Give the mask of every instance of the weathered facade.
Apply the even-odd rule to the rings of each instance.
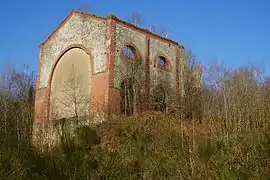
[[[58,118],[65,118],[75,116],[81,116],[94,113],[100,111],[108,113],[121,114],[121,90],[124,80],[129,76],[128,71],[132,74],[130,65],[138,64],[137,73],[144,85],[139,92],[139,96],[143,92],[148,92],[161,81],[167,82],[171,88],[178,92],[183,92],[183,70],[185,62],[184,53],[184,47],[173,41],[152,33],[148,30],[142,29],[111,16],[104,18],[74,11],[73,10],[61,24],[40,46],[38,73],[36,88],[35,117],[35,123],[45,123]],[[133,104],[134,111],[138,112],[138,101]]]

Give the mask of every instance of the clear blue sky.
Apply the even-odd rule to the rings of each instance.
[[[90,11],[98,15],[105,16],[110,13],[113,13],[123,20],[128,20],[132,12],[136,11],[140,13],[142,17],[144,28],[154,24],[158,28],[165,27],[171,30],[168,37],[191,49],[196,53],[203,64],[207,64],[215,60],[222,60],[228,66],[233,68],[253,63],[262,66],[267,69],[267,74],[270,74],[270,0],[187,0],[183,1],[179,0],[166,0],[168,1],[155,0],[60,0],[0,0],[0,19],[1,23],[0,34],[0,70],[3,69],[3,62],[9,60],[16,63],[17,67],[25,64],[29,65],[32,70],[37,70],[38,45],[56,28],[72,9],[76,9],[83,6],[88,6]]]

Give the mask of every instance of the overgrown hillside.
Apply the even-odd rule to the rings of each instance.
[[[96,131],[86,126],[77,129],[75,138],[67,138],[55,149],[50,152],[40,152],[36,150],[28,144],[23,144],[19,147],[11,147],[1,152],[0,164],[1,168],[1,178],[6,179],[116,179],[229,179],[266,179],[270,177],[270,159],[269,155],[270,145],[270,136],[269,132],[248,131],[237,134],[233,134],[228,138],[222,135],[216,136],[215,131],[207,124],[194,124],[190,123],[183,125],[177,118],[159,113],[147,113],[138,117],[119,118],[106,122],[95,127]],[[192,127],[195,127],[192,133]]]
[[[186,91],[185,98],[178,102],[171,103],[173,110],[164,113],[151,111],[127,117],[115,117],[107,121],[92,127],[84,126],[76,129],[75,136],[65,136],[59,144],[49,151],[39,151],[31,143],[32,126],[34,103],[34,79],[27,74],[11,71],[2,81],[0,96],[0,174],[0,179],[119,179],[257,179],[269,179],[270,175],[270,84],[256,68],[246,68],[233,71],[220,67],[212,66],[205,70],[204,80],[201,89],[194,89],[188,85],[189,79],[186,75]]]

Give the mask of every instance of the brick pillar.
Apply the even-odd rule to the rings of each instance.
[[[150,36],[148,35],[146,35],[146,46],[147,50],[146,51],[146,56],[145,54],[146,58],[145,57],[146,61],[146,77],[145,81],[147,86],[146,89],[146,101],[144,107],[147,109],[149,109],[149,103],[150,85],[149,87],[150,83]]]
[[[36,92],[35,99],[35,110],[34,123],[42,123],[47,121],[48,117],[48,104],[49,92],[50,92],[48,87],[44,88],[40,88],[40,79],[41,67],[42,49],[42,44],[40,44],[39,49],[38,67],[38,72],[36,82]]]
[[[107,54],[107,60],[109,76],[109,84],[108,103],[108,107],[109,113],[118,114],[120,113],[120,91],[114,87],[114,62],[115,56],[116,36],[116,23],[113,17],[107,19],[107,41],[108,45]]]
[[[49,88],[45,88],[41,89],[37,89],[36,91],[35,106],[35,117],[34,122],[36,123],[40,123],[47,122],[48,118],[48,107],[49,91],[50,93]]]

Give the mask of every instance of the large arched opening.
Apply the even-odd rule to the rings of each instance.
[[[90,106],[91,69],[90,56],[82,48],[74,47],[64,52],[64,53],[58,60],[53,70],[50,85],[50,115],[51,119],[57,119],[75,117],[84,116],[89,114]]]

